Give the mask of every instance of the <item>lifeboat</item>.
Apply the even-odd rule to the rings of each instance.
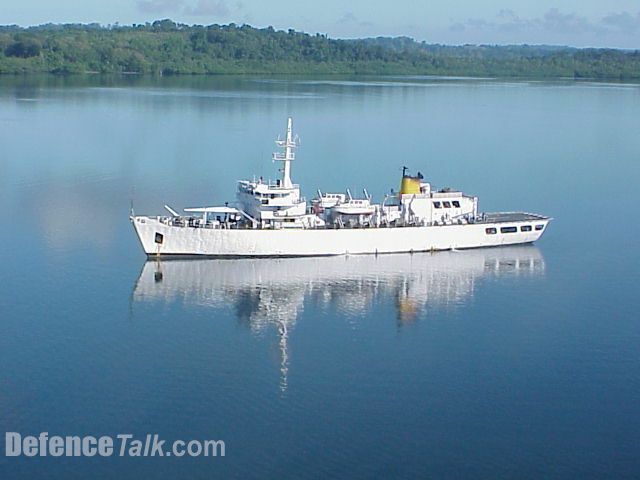
[[[313,202],[314,206],[317,206],[320,211],[326,209],[335,207],[338,204],[346,202],[346,195],[342,193],[323,193],[318,189],[318,196]]]
[[[375,213],[375,207],[370,204],[369,200],[357,199],[353,199],[342,203],[341,203],[332,208],[333,212],[343,215],[371,215]]]
[[[335,213],[342,215],[371,215],[375,213],[375,206],[371,204],[369,194],[365,188],[364,192],[366,199],[355,199],[353,198],[349,189],[347,189],[347,193],[344,199],[336,204],[331,210]]]

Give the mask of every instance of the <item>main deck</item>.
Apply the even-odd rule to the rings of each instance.
[[[426,226],[441,227],[454,225],[475,224],[504,224],[511,223],[532,222],[550,220],[550,218],[542,215],[525,212],[494,212],[490,213],[484,213],[473,219],[456,221],[455,219],[445,223],[437,222],[431,225],[421,225]],[[139,219],[143,223],[148,219],[152,219],[162,224],[170,227],[208,229],[240,229],[245,230],[252,227],[248,223],[240,224],[234,222],[228,222],[223,219],[211,221],[203,221],[200,217],[182,216],[159,216],[157,217],[133,217]],[[416,225],[389,225],[385,224],[377,226],[373,225],[357,225],[345,224],[341,226],[326,224],[327,225],[306,228],[306,230],[361,229],[400,228],[414,226]],[[276,227],[272,226],[267,229],[273,229]],[[256,228],[263,231],[265,228]]]

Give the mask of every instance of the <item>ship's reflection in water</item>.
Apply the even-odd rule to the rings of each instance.
[[[247,325],[257,335],[272,329],[277,331],[280,356],[281,388],[286,390],[289,360],[289,336],[304,308],[333,309],[346,316],[363,315],[375,307],[376,299],[392,298],[396,306],[396,325],[401,326],[427,315],[428,310],[463,304],[473,297],[477,282],[483,277],[507,275],[541,275],[545,268],[543,257],[535,246],[521,246],[446,252],[373,256],[329,257],[279,259],[195,260],[147,261],[134,289],[134,302],[182,302],[216,309],[232,307],[240,322]]]

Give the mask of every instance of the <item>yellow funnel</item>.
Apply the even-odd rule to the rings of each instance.
[[[400,194],[420,194],[420,179],[408,176],[403,176],[400,189]]]

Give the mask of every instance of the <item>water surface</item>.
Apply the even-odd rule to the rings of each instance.
[[[0,424],[7,431],[69,435],[159,434],[168,439],[224,439],[226,458],[137,459],[125,458],[0,458],[1,478],[55,477],[342,478],[399,477],[634,477],[640,469],[640,362],[637,293],[640,279],[639,226],[635,212],[640,171],[640,89],[637,85],[560,82],[516,82],[431,78],[282,78],[274,77],[112,78],[0,77],[0,199],[3,215],[0,256]],[[277,171],[269,156],[289,114],[302,141],[292,174],[311,198],[316,189],[359,192],[365,187],[377,199],[399,184],[402,165],[421,171],[434,185],[457,187],[479,196],[482,211],[521,210],[548,214],[556,219],[536,246],[399,256],[240,261],[146,262],[127,218],[132,201],[136,213],[160,214],[165,203],[179,209],[233,200],[236,179],[254,175],[275,178]]]

